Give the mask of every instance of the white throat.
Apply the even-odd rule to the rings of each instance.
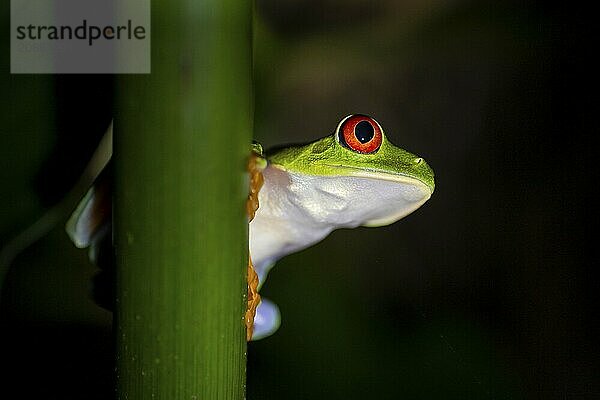
[[[326,237],[333,230],[339,228],[351,228],[359,226],[380,226],[392,223],[416,210],[430,197],[431,193],[426,185],[412,179],[397,176],[381,177],[381,175],[347,176],[315,176],[286,171],[270,165],[263,171],[265,182],[259,194],[259,208],[250,226],[250,254],[262,284],[271,265],[284,256],[310,246]]]

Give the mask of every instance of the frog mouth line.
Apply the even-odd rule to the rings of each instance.
[[[333,168],[351,170],[361,172],[360,174],[356,174],[353,176],[361,177],[382,179],[397,182],[412,184],[418,183],[426,187],[430,192],[431,195],[434,191],[434,187],[421,179],[411,175],[393,172],[375,168],[346,166],[331,164],[323,164]]]

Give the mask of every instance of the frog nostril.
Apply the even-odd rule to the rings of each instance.
[[[413,163],[419,165],[417,164],[421,164],[423,161],[423,159],[419,157],[418,157],[414,159],[413,158]]]

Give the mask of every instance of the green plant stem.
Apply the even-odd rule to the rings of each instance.
[[[243,399],[245,395],[245,329],[243,323],[246,287],[245,273],[248,257],[247,226],[244,204],[248,189],[245,164],[249,154],[252,126],[251,55],[251,3],[246,1],[160,0],[152,3],[152,74],[123,77],[118,88],[118,110],[115,120],[115,237],[117,260],[117,300],[115,317],[117,341],[117,390],[119,399]]]

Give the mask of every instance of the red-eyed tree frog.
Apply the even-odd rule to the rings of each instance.
[[[258,279],[250,283],[253,270],[249,271],[249,282],[255,293],[265,282],[269,271],[278,260],[287,255],[304,249],[322,240],[335,229],[363,226],[373,227],[391,224],[416,210],[428,200],[434,191],[434,172],[423,159],[390,143],[387,139],[379,123],[367,115],[350,115],[341,120],[333,134],[308,144],[281,148],[264,154],[260,145],[253,145],[254,163],[262,174],[261,185],[250,179],[255,184],[251,191],[258,200],[249,227],[249,251]],[[67,230],[78,248],[99,242],[98,236],[107,230],[100,221],[111,218],[106,205],[100,206],[102,199],[110,199],[105,187],[96,185],[88,193],[67,224]],[[249,338],[256,340],[271,335],[280,325],[280,314],[277,306],[268,300],[256,296],[258,308],[249,318]]]

